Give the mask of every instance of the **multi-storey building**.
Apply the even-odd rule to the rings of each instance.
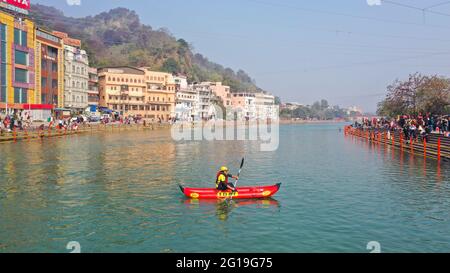
[[[145,67],[141,68],[145,73],[146,91],[146,104],[149,108],[149,110],[146,110],[145,117],[153,119],[160,119],[164,121],[168,121],[170,119],[175,118],[175,94],[176,84],[172,74],[169,73],[152,71],[148,68]]]
[[[254,119],[257,117],[256,103],[256,97],[255,93],[239,92],[237,92],[232,94],[232,103],[234,111],[240,113],[238,119],[245,119],[249,120]]]
[[[145,72],[136,68],[125,66],[113,67],[99,68],[98,71],[99,106],[104,107],[117,112],[124,116],[131,116],[138,115],[145,116],[146,109],[148,112],[149,108],[146,104],[145,95],[146,88],[145,77]]]
[[[100,96],[99,105],[118,112],[122,115],[127,116],[139,116],[147,119],[167,121],[175,116],[175,83],[171,74],[167,73],[152,71],[146,68],[139,69],[132,67],[123,66],[121,67],[110,67],[98,69],[99,85],[99,92]]]
[[[215,95],[216,96],[220,98],[225,108],[228,108],[232,106],[231,100],[232,100],[230,91],[230,87],[222,84],[221,82],[208,82],[205,84],[209,84],[211,90]]]
[[[35,43],[35,27],[34,22],[26,18],[21,18],[18,14],[14,15],[0,10],[0,90],[0,110],[3,112],[7,111],[10,112],[20,109],[29,108],[31,104],[41,103],[36,101],[35,88],[35,53],[34,49]]]
[[[200,83],[198,84],[193,84],[192,86],[193,90],[197,93],[197,103],[195,104],[194,111],[198,114],[198,118],[202,120],[206,120],[210,119],[211,115],[210,116],[211,110],[211,100],[213,96],[212,90],[211,89],[209,83]]]
[[[35,101],[42,104],[51,105],[55,108],[62,107],[64,106],[64,47],[62,39],[42,29],[36,29],[36,44],[35,48],[36,72],[35,84],[36,83]]]
[[[257,92],[259,93],[255,93],[256,116],[259,119],[265,120],[266,119],[278,119],[278,107],[275,103],[275,97],[272,95],[267,93],[261,92]]]
[[[174,76],[174,80],[176,85],[175,90],[176,88],[175,119],[183,121],[192,121],[198,119],[198,113],[195,112],[195,106],[198,100],[197,92],[193,90],[191,86],[188,85],[187,78],[184,76]]]
[[[89,78],[88,74],[89,68],[89,63],[86,51],[81,49],[81,41],[79,40],[68,37],[68,34],[54,31],[53,34],[63,39],[64,45],[65,68],[64,95],[64,107],[68,108],[75,112],[83,112],[88,106],[88,84]]]
[[[99,101],[98,79],[97,69],[95,68],[91,68],[91,66],[88,70],[89,81],[88,82],[88,103],[91,112],[96,112]]]

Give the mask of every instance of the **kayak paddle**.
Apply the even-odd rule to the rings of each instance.
[[[244,164],[244,157],[243,157],[241,162],[239,170],[237,176],[236,180],[234,184],[235,189],[238,182],[240,174],[241,171]],[[230,200],[231,200],[233,196],[232,194]]]

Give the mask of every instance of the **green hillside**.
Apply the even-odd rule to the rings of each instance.
[[[232,91],[255,91],[260,90],[246,72],[240,70],[236,72],[231,69],[212,62],[205,57],[198,53],[194,53],[188,42],[183,39],[177,39],[166,29],[154,29],[150,26],[142,24],[139,17],[135,12],[125,8],[118,8],[92,16],[81,18],[76,18],[65,16],[62,11],[51,7],[35,4],[31,15],[40,27],[52,30],[67,32],[72,38],[82,39],[82,46],[89,54],[91,66],[95,67],[124,65],[137,66],[147,66],[157,70],[186,75],[191,82],[210,81],[221,81],[225,84],[230,86]]]

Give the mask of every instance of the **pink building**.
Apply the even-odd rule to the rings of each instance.
[[[211,90],[216,96],[221,98],[223,103],[225,107],[231,107],[232,105],[232,100],[231,102],[232,97],[230,91],[230,87],[222,84],[221,82],[208,82],[203,84],[209,84]]]

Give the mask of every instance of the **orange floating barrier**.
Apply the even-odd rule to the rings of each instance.
[[[426,143],[427,145],[426,139],[423,139],[424,154],[425,159],[426,157]]]
[[[29,136],[27,131],[25,127],[24,129],[25,136],[29,141]]]
[[[441,153],[441,139],[439,136],[437,143],[437,157],[438,161],[440,161]]]

